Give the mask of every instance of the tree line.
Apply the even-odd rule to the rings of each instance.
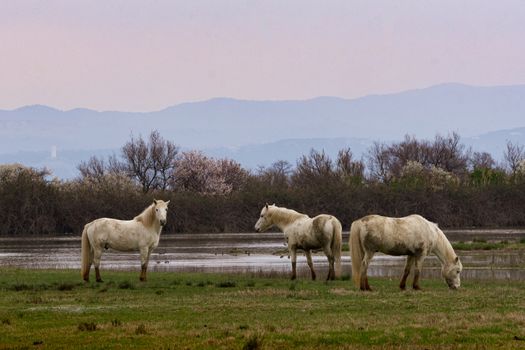
[[[279,159],[270,166],[249,171],[231,159],[214,159],[198,151],[183,151],[171,141],[164,139],[158,131],[153,131],[147,138],[133,137],[122,147],[119,154],[104,158],[94,157],[78,165],[79,177],[67,181],[54,178],[47,169],[35,169],[16,164],[0,164],[0,234],[30,234],[81,233],[84,224],[98,217],[129,219],[136,215],[155,198],[171,200],[166,232],[251,232],[262,207],[266,202],[288,207],[312,215],[327,213],[337,216],[347,230],[353,220],[372,213],[399,217],[417,212],[444,227],[505,227],[525,225],[525,146],[508,142],[500,164],[486,152],[474,152],[463,145],[458,134],[438,135],[432,140],[421,140],[409,135],[399,142],[387,143],[375,142],[361,159],[356,159],[350,149],[342,149],[333,160],[323,151],[313,150],[299,158],[295,165]]]

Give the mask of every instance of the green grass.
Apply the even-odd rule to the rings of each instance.
[[[263,278],[244,275],[150,272],[146,283],[138,282],[138,272],[103,271],[104,283],[80,283],[79,271],[61,270],[31,270],[2,268],[0,274],[0,349],[16,348],[21,349],[43,348],[48,349],[126,349],[130,348],[153,349],[256,349],[323,348],[398,349],[487,348],[516,349],[525,347],[525,282],[464,282],[461,291],[450,291],[441,280],[422,280],[423,292],[399,291],[397,279],[370,279],[374,292],[358,292],[347,279],[328,283],[303,279],[292,282],[284,278]]]
[[[471,242],[453,242],[452,245],[455,250],[490,250],[511,249],[515,250],[520,249],[525,249],[525,243],[523,239],[518,242],[510,242],[506,241],[494,242],[488,242],[485,240],[475,240]]]

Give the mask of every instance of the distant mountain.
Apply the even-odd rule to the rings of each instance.
[[[502,159],[504,151],[506,150],[506,145],[508,141],[525,146],[525,127],[510,129],[500,130],[487,133],[477,136],[466,138],[462,140],[465,144],[471,146],[474,150],[487,152],[493,155],[494,159]]]
[[[227,158],[234,159],[245,167],[251,169],[256,169],[260,166],[268,166],[279,160],[285,160],[294,165],[299,158],[304,155],[308,155],[312,149],[319,151],[323,151],[333,159],[335,159],[339,151],[346,148],[350,148],[355,158],[360,159],[366,152],[373,142],[369,139],[345,138],[318,138],[316,139],[289,139],[268,143],[252,145],[248,145],[236,148],[220,148],[208,149],[202,150],[208,155],[217,158]]]
[[[357,156],[373,141],[400,140],[406,133],[422,138],[433,138],[436,133],[446,134],[456,130],[469,144],[495,151],[495,158],[504,145],[500,140],[511,136],[509,132],[520,133],[525,125],[525,85],[490,87],[475,87],[458,84],[444,84],[427,88],[386,95],[376,95],[353,99],[322,97],[301,101],[246,101],[224,98],[218,98],[200,102],[178,104],[160,111],[142,113],[105,111],[101,112],[85,109],[62,111],[45,106],[29,106],[10,111],[0,110],[0,162],[15,159],[23,162],[40,152],[42,165],[54,145],[58,148],[58,157],[52,161],[74,162],[73,172],[64,170],[64,174],[76,173],[75,166],[89,154],[118,150],[132,135],[148,135],[153,128],[159,130],[162,136],[185,148],[205,149],[210,155],[227,156],[239,160],[246,166],[266,165],[279,159],[295,160],[311,148],[332,150],[350,146]]]

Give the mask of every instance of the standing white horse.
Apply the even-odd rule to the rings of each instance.
[[[304,250],[311,273],[312,280],[315,280],[316,276],[313,266],[311,254],[311,249],[322,249],[327,257],[329,264],[329,272],[326,280],[332,280],[341,276],[341,257],[342,229],[341,224],[338,219],[333,216],[322,214],[312,218],[304,214],[299,213],[293,210],[266,204],[261,211],[260,217],[255,225],[255,229],[258,233],[264,231],[275,225],[283,232],[288,245],[291,258],[292,270],[291,280],[296,279],[296,252],[298,248]]]
[[[85,225],[82,235],[81,270],[81,275],[85,281],[89,281],[89,275],[91,264],[95,264],[96,282],[102,282],[99,270],[101,256],[104,249],[111,248],[120,251],[139,251],[141,259],[141,269],[140,280],[145,282],[148,263],[152,250],[158,246],[160,235],[163,227],[166,223],[168,205],[170,201],[154,200],[152,204],[132,220],[120,220],[108,218],[101,218],[93,221]]]
[[[428,254],[433,253],[437,256],[442,265],[442,275],[450,288],[455,289],[460,288],[460,274],[463,266],[447,238],[437,225],[418,215],[412,215],[401,218],[393,218],[376,215],[369,215],[353,222],[351,228],[349,241],[351,249],[352,271],[354,283],[362,290],[372,290],[368,284],[367,271],[370,262],[376,251],[391,255],[407,255],[406,265],[400,284],[401,289],[405,290],[406,280],[413,265],[415,267],[413,285],[414,290],[419,290],[419,277],[423,261]]]

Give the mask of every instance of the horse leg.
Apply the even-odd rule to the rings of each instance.
[[[323,250],[325,254],[327,257],[329,265],[329,270],[327,278],[327,282],[329,280],[334,280],[335,278],[335,273],[334,264],[335,260],[331,249],[329,245],[327,245],[323,247]]]
[[[95,247],[94,248],[93,257],[93,261],[95,268],[96,278],[96,282],[103,282],[100,275],[100,271],[99,269],[102,252],[102,248],[97,246]]]
[[[316,274],[314,270],[313,265],[311,254],[311,251],[309,250],[305,250],[305,254],[307,259],[307,263],[311,271],[311,276],[312,280],[315,280],[316,278]]]
[[[90,247],[89,256],[89,265],[85,272],[83,276],[83,278],[85,282],[89,282],[89,276],[92,263],[93,265],[94,257],[93,249],[94,248]]]
[[[405,290],[406,286],[406,281],[410,273],[411,268],[414,260],[414,257],[409,255],[410,256],[407,256],[404,272],[399,286],[401,290]]]
[[[151,252],[151,251],[147,246],[146,248],[142,248],[140,249],[141,261],[141,268],[140,281],[146,281],[146,275],[149,259]]]
[[[295,280],[296,278],[296,247],[291,247],[290,250],[291,261],[292,267],[292,271],[291,280]]]
[[[369,264],[373,257],[374,253],[375,252],[370,252],[366,251],[361,265],[361,270],[360,289],[363,290],[370,291],[372,290],[369,284],[367,275],[367,271]]]
[[[419,283],[420,272],[421,272],[423,261],[425,257],[424,255],[416,257],[415,256],[414,265],[415,268],[414,271],[413,290],[421,290]]]

